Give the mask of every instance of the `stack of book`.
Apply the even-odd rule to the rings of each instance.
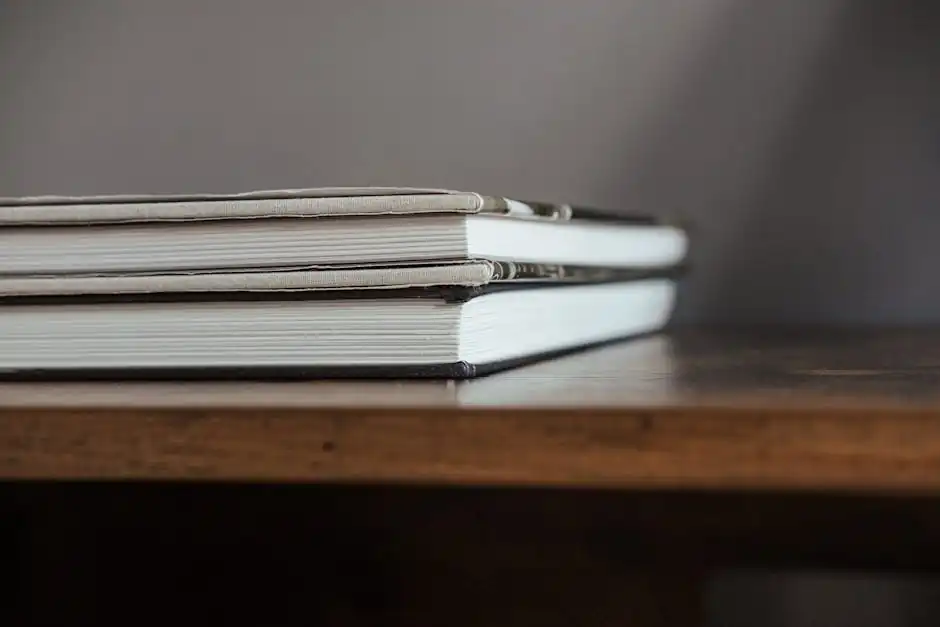
[[[467,378],[574,349],[657,331],[667,323],[673,308],[677,274],[688,252],[684,229],[646,216],[628,216],[556,204],[527,202],[455,191],[395,188],[278,190],[227,195],[0,198],[0,373],[10,377],[438,377]]]

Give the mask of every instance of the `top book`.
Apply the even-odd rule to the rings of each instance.
[[[647,215],[628,215],[562,204],[523,201],[452,190],[374,187],[279,190],[226,194],[0,197],[0,275],[83,274],[314,267],[473,259],[618,268],[667,268],[682,262],[688,246],[685,230]]]

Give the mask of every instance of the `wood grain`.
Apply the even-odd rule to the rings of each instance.
[[[0,476],[11,478],[104,478],[310,481],[650,488],[929,491],[940,488],[940,333],[929,331],[802,331],[759,333],[683,332],[580,354],[459,385],[448,382],[318,382],[286,384],[9,384],[0,386]]]

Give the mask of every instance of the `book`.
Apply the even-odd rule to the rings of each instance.
[[[405,188],[331,188],[223,195],[0,198],[0,370],[4,378],[433,377],[470,378],[548,356],[660,330],[669,321],[688,245],[684,228],[643,215],[619,216],[568,205],[519,201],[471,193]]]
[[[649,334],[624,342],[611,342],[589,350],[573,351],[551,359],[534,361],[513,369],[502,376],[484,376],[459,380],[428,378],[403,386],[399,381],[379,378],[365,381],[359,379],[311,381],[307,378],[297,378],[287,381],[275,376],[254,381],[240,379],[204,380],[195,386],[171,379],[160,381],[139,380],[123,381],[121,386],[97,385],[94,380],[44,388],[42,402],[45,407],[95,408],[102,409],[125,407],[130,397],[141,406],[156,408],[200,408],[218,405],[220,398],[231,404],[255,406],[258,398],[265,398],[265,408],[350,406],[377,407],[392,405],[416,407],[501,407],[541,405],[555,407],[578,406],[602,406],[621,403],[632,398],[649,406],[676,400],[675,378],[669,375],[675,371],[675,347],[670,336],[663,334]],[[36,404],[36,390],[30,383],[2,382],[0,386],[0,397],[6,407],[22,407]]]
[[[432,377],[469,378],[550,355],[658,330],[669,319],[676,288],[671,279],[649,279],[624,282],[495,291],[457,302],[429,295],[387,292],[372,298],[294,298],[155,301],[26,303],[0,307],[0,374],[15,377],[31,376],[184,378],[197,377]]]
[[[0,268],[3,275],[77,274],[308,267],[425,261],[477,259],[611,267],[667,267],[678,263],[686,254],[687,238],[684,229],[642,216],[611,216],[595,210],[482,196],[477,194],[402,191],[358,196],[342,195],[363,192],[359,190],[305,190],[290,192],[257,192],[246,195],[215,196],[95,197],[0,199],[0,233]]]

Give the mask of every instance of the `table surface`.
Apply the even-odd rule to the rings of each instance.
[[[745,331],[684,330],[589,351],[471,381],[354,381],[183,383],[0,383],[0,478],[104,478],[304,481],[643,488],[840,490],[875,492],[925,492],[940,488],[940,330],[765,330]]]

